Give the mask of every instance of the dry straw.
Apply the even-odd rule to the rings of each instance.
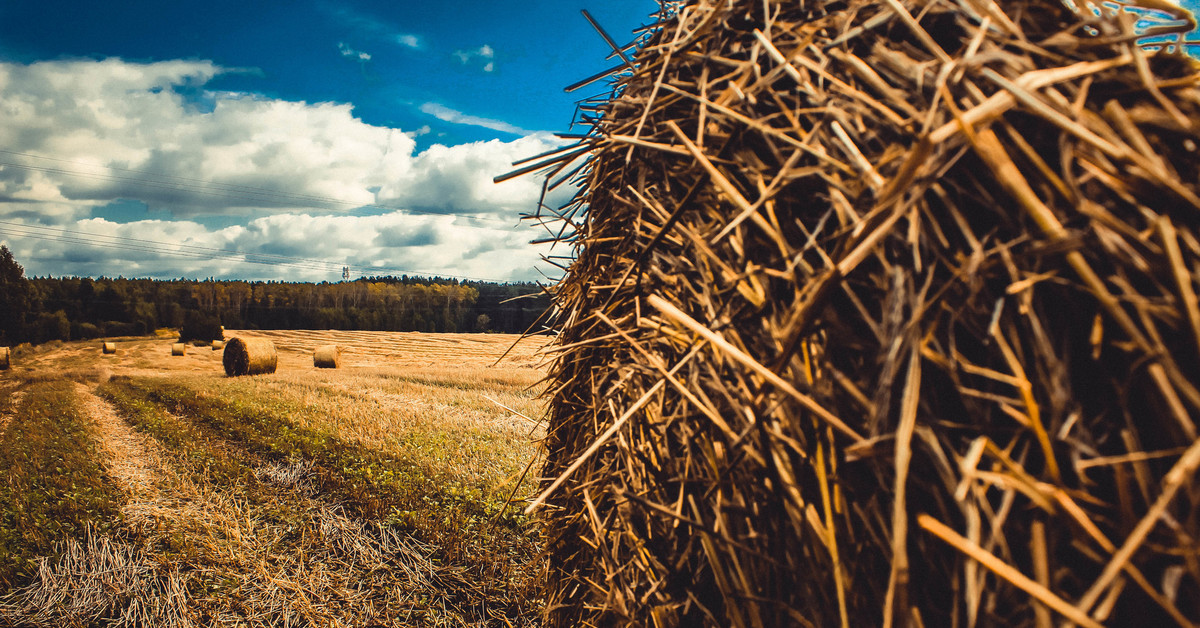
[[[1139,0],[1134,15],[1113,4],[1048,0],[821,0],[801,2],[699,0],[667,3],[631,59],[617,68],[613,94],[580,105],[590,130],[580,141],[516,172],[548,169],[550,190],[568,180],[581,184],[570,204],[537,213],[550,239],[574,248],[574,259],[556,290],[560,351],[550,377],[551,412],[543,490],[530,506],[545,520],[549,561],[546,625],[895,626],[1107,624],[1182,625],[1200,621],[1200,495],[1193,481],[1200,459],[1195,417],[1200,415],[1200,95],[1197,65],[1177,52],[1152,52],[1139,45],[1134,22],[1169,43],[1195,25],[1189,14],[1161,0]]]
[[[183,356],[186,354],[187,346],[185,343],[173,343],[171,349],[171,356]]]
[[[339,368],[342,350],[338,345],[324,345],[314,349],[314,366],[318,368]]]
[[[267,339],[234,337],[226,343],[222,356],[224,369],[228,376],[250,375],[274,373],[277,367],[278,355],[273,342]]]
[[[6,370],[10,368],[10,347],[0,347],[0,370]]]
[[[221,350],[225,347],[225,342],[221,340],[214,340],[211,344],[212,350],[216,351],[217,350]]]
[[[116,344],[113,342],[103,342],[102,347],[102,354],[115,354],[117,350]]]

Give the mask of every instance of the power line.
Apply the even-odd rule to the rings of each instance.
[[[332,263],[316,260],[254,259],[259,255],[236,251],[212,252],[177,250],[155,246],[156,241],[144,240],[144,244],[138,244],[136,239],[128,238],[120,238],[131,242],[96,241],[90,238],[116,237],[50,228],[43,228],[63,233],[47,233],[19,227],[0,226],[0,233],[4,233],[46,241],[63,242],[101,248],[143,252],[208,261],[214,261],[221,259],[251,263],[295,266],[315,270],[331,270]],[[177,245],[183,247],[190,245]],[[1,223],[7,225],[13,223]]]
[[[134,251],[206,261],[222,260],[236,262],[278,266],[289,266],[316,271],[335,272],[345,266],[362,273],[394,273],[497,283],[506,283],[503,280],[389,267],[350,265],[320,259],[257,253],[119,236],[4,221],[0,221],[0,233],[47,241],[64,242],[102,248]]]
[[[0,220],[0,230],[4,225],[24,229],[33,229],[61,233],[68,237],[80,236],[88,238],[104,238],[140,244],[151,244],[177,248],[185,250],[226,255],[253,255],[257,257],[279,261],[269,263],[286,263],[290,261],[309,262],[318,261],[311,258],[305,258],[275,254],[255,253],[248,254],[235,250],[217,248],[171,242],[165,242],[146,239],[69,230],[60,228],[38,225],[33,225]],[[321,261],[322,264],[328,266],[333,263]],[[83,243],[88,244],[93,243],[86,239]]]

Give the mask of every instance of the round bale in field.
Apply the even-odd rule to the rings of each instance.
[[[9,369],[10,365],[10,349],[7,347],[0,347],[0,370],[5,370]]]
[[[186,349],[187,345],[184,343],[175,343],[172,345],[171,354],[173,356],[184,356],[186,353]]]
[[[102,347],[102,354],[115,354],[117,349],[115,342],[103,342]]]
[[[316,348],[314,351],[314,366],[318,368],[337,368],[339,367],[342,350],[338,345],[325,345]]]
[[[245,339],[236,337],[229,340],[225,346],[223,356],[223,363],[226,374],[230,376],[263,374],[275,372],[278,359],[278,354],[272,341],[265,339]]]
[[[222,340],[215,340],[211,342],[211,346],[214,351],[223,349],[226,343]]]

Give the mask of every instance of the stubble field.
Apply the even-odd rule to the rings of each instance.
[[[0,495],[0,625],[335,626],[530,625],[541,610],[536,590],[538,537],[509,497],[531,492],[543,409],[538,398],[542,339],[503,335],[314,331],[226,331],[226,337],[266,337],[280,350],[275,374],[229,379],[221,368],[221,351],[190,345],[185,356],[171,356],[172,337],[118,339],[116,354],[102,355],[99,341],[55,344],[17,352],[12,370],[0,372],[0,463],[9,473]],[[311,350],[326,343],[343,346],[341,369],[316,369]]]

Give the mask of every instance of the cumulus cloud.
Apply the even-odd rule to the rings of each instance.
[[[516,135],[528,135],[532,132],[503,121],[476,116],[467,114],[434,102],[426,102],[419,107],[421,111],[446,122],[481,127]]]
[[[456,50],[451,55],[463,65],[478,64],[484,72],[493,72],[495,68],[494,61],[495,54],[494,49],[489,45],[485,44],[476,49],[468,50]]]
[[[518,213],[533,211],[541,185],[530,177],[494,185],[492,178],[511,169],[511,162],[561,145],[557,138],[430,104],[421,109],[441,119],[525,135],[515,140],[431,147],[417,154],[413,137],[423,132],[371,126],[354,117],[349,104],[296,102],[204,90],[205,83],[225,70],[205,60],[138,64],[112,59],[101,61],[60,61],[0,66],[0,221],[56,226],[134,238],[180,240],[185,234],[208,246],[243,251],[293,255],[359,265],[478,277],[531,278],[537,253],[525,243],[536,234],[515,225]],[[31,273],[208,276],[249,269],[245,260],[211,259],[194,261],[141,251],[153,265],[121,248],[87,247],[94,265],[63,261],[81,250],[39,239],[34,247],[0,228],[0,237],[35,261],[27,266]],[[120,200],[138,201],[171,220],[119,223],[93,218],[93,210]],[[226,216],[225,224],[244,216],[245,224],[218,230],[204,229],[204,216]],[[312,268],[279,268],[280,278],[312,276]]]
[[[338,48],[343,57],[353,58],[363,62],[368,61],[373,57],[368,53],[355,50],[351,48],[343,42],[338,42]]]
[[[511,142],[489,141],[452,146],[434,145],[417,155],[407,171],[393,179],[377,192],[380,200],[390,205],[399,203],[447,212],[457,211],[515,221],[515,217],[522,212],[533,212],[541,191],[541,182],[533,177],[519,177],[500,184],[493,183],[494,177],[512,170],[514,161],[542,153],[560,145],[562,141],[548,133],[537,133]],[[556,195],[551,201],[560,203],[566,199]]]
[[[326,103],[313,104],[257,98],[215,97],[207,114],[191,106],[180,88],[201,86],[221,70],[208,62],[176,62],[133,64],[111,59],[104,61],[43,62],[30,65],[0,64],[0,145],[17,152],[0,173],[0,197],[28,201],[89,203],[124,198],[143,200],[152,209],[165,209],[177,215],[241,212],[248,208],[289,210],[293,206],[351,207],[374,202],[370,190],[401,174],[410,166],[414,141],[399,130],[369,126],[353,117],[350,105]]]

